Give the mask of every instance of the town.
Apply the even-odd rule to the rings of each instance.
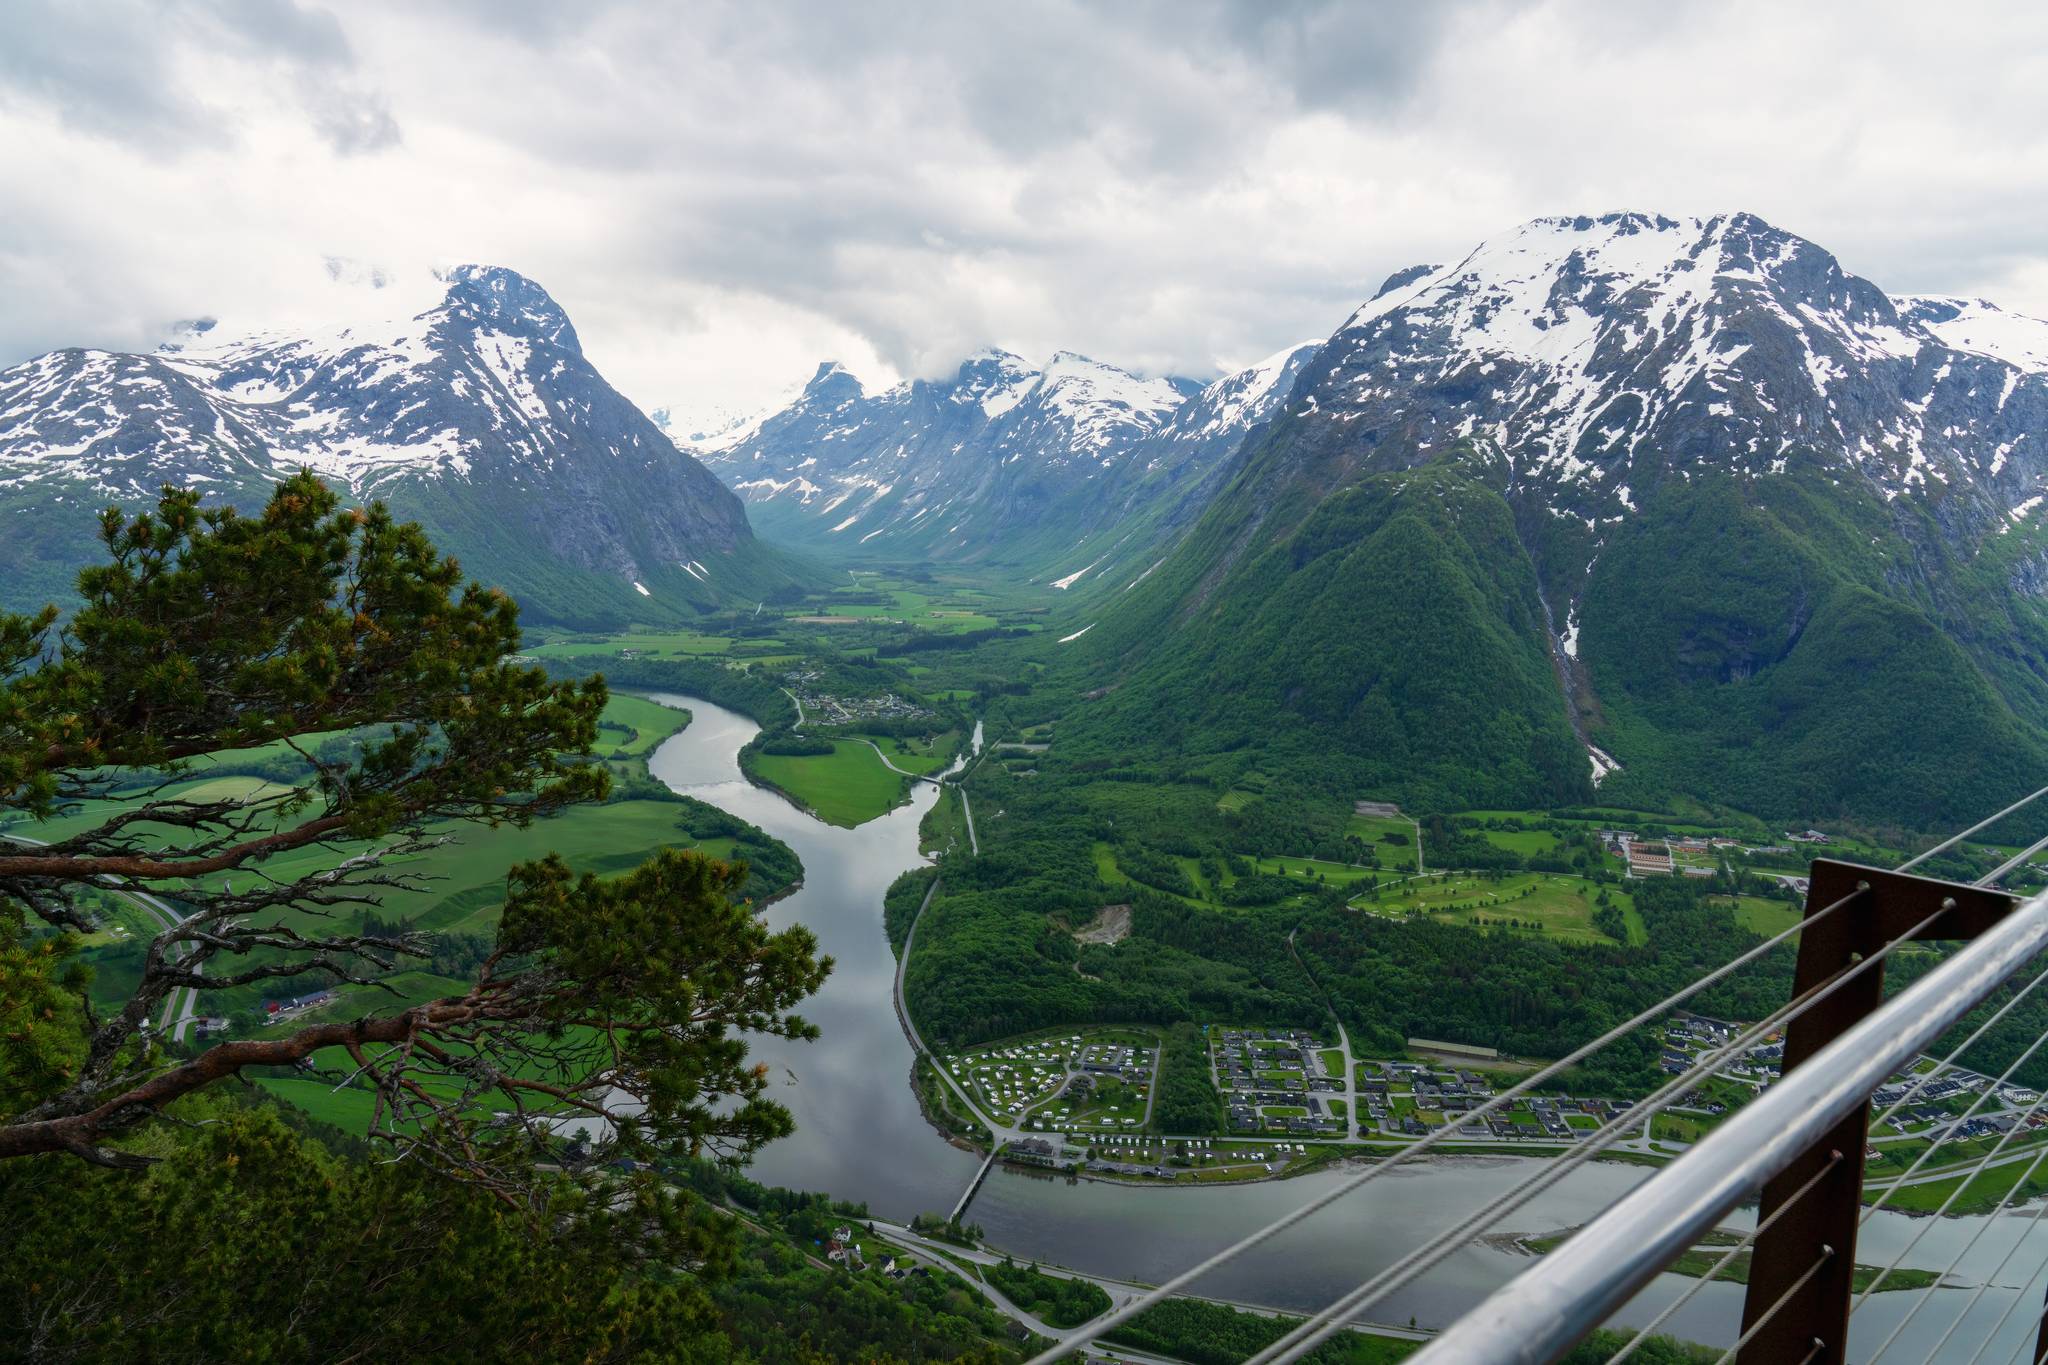
[[[882,719],[895,720],[920,719],[931,714],[928,710],[889,691],[876,696],[842,696],[814,690],[824,677],[820,671],[798,668],[784,673],[783,679],[792,701],[796,704],[806,723],[828,726],[855,725]]]
[[[1460,1123],[1464,1130],[1437,1140],[1446,1151],[1557,1154],[1600,1131],[1621,1158],[1659,1162],[1674,1158],[1780,1076],[1783,1038],[1774,1032],[1736,1047],[1745,1030],[1738,1023],[1680,1011],[1665,1024],[1659,1044],[1659,1070],[1675,1079],[1713,1060],[1715,1073],[1690,1084],[1648,1122],[1630,1120],[1636,1100],[1552,1084],[1489,1108],[1527,1066],[1481,1047],[1417,1038],[1404,1056],[1354,1057],[1345,1038],[1308,1029],[1210,1024],[1201,1030],[1208,1079],[1216,1094],[1222,1129],[1212,1133],[1166,1133],[1153,1119],[1166,1043],[1152,1028],[1086,1028],[1033,1036],[946,1056],[940,1066],[952,1089],[989,1128],[1004,1161],[1094,1178],[1155,1183],[1195,1183],[1266,1178],[1306,1170],[1338,1157],[1390,1152]],[[1978,1151],[1987,1142],[2048,1141],[2048,1118],[2035,1091],[1925,1057],[1878,1090],[1867,1164],[1873,1181],[1931,1170]]]

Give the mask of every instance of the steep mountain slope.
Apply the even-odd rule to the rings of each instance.
[[[1057,354],[1041,370],[999,350],[972,356],[947,381],[913,381],[871,394],[843,368],[825,364],[790,405],[697,448],[708,465],[742,494],[763,534],[837,556],[1000,565],[1065,585],[1121,572],[1201,507],[1245,433],[1274,411],[1315,349],[1304,344],[1202,388],[1178,380],[1147,380],[1070,353]]]
[[[1687,221],[1633,215],[1536,221],[1450,266],[1402,271],[1328,341],[1197,527],[1161,568],[1067,648],[1109,677],[1102,724],[1176,705],[1193,708],[1193,744],[1248,743],[1228,719],[1248,694],[1276,706],[1268,728],[1340,739],[1322,766],[1431,800],[1549,799],[1586,785],[1607,760],[1561,766],[1556,745],[1490,737],[1474,759],[1474,693],[1538,737],[1567,725],[1622,765],[1601,788],[1612,799],[1686,792],[1785,817],[1845,812],[1926,824],[1987,807],[2048,764],[2048,537],[2035,514],[2048,487],[2048,380],[2031,349],[2048,329],[1979,304],[1891,299],[1815,246],[1747,215]],[[1428,484],[1460,528],[1390,567],[1357,568],[1311,534],[1337,508],[1412,503]],[[1444,622],[1473,652],[1416,663],[1415,642],[1387,625],[1330,631],[1331,595],[1456,607]],[[1257,656],[1189,691],[1189,660],[1262,640]],[[1538,697],[1497,640],[1549,656],[1557,683]],[[1390,692],[1400,699],[1401,740],[1364,738]],[[1485,632],[1472,627],[1462,582],[1493,584]],[[1287,573],[1314,579],[1319,613],[1305,617]],[[1367,546],[1399,524],[1392,510],[1356,527]],[[1315,677],[1336,667],[1344,677],[1321,689],[1262,680]],[[1512,543],[1468,531],[1505,518]],[[1531,582],[1537,610],[1512,585]]]
[[[67,349],[0,372],[0,526],[0,577],[10,606],[64,595],[71,572],[91,548],[90,513],[108,502],[142,502],[166,482],[199,486],[226,499],[254,500],[280,474],[306,465],[358,498],[380,498],[426,525],[471,573],[511,590],[538,617],[593,624],[639,619],[673,619],[696,608],[758,594],[792,578],[782,557],[754,543],[740,503],[696,461],[681,452],[587,363],[570,320],[540,286],[508,270],[467,266],[450,273],[442,303],[412,319],[307,337],[268,335],[218,342],[202,332],[149,356]]]

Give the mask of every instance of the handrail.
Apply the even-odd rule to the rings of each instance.
[[[1562,1355],[1607,1319],[1728,1214],[1862,1105],[1880,1084],[1916,1057],[2035,956],[2048,949],[2048,892],[2029,899],[1747,1104],[1679,1159],[1630,1192],[1550,1255],[1489,1297],[1412,1358],[1413,1365],[1544,1365]]]

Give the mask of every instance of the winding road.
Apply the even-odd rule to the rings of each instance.
[[[874,741],[864,739],[863,742],[873,749],[884,766],[891,771],[916,781],[926,782],[936,786],[943,785],[938,778],[900,768],[892,762],[884,751]]]
[[[908,1228],[878,1220],[870,1220],[874,1230],[905,1246],[915,1254],[922,1252],[937,1267],[958,1273],[958,1264],[945,1264],[947,1257],[984,1266],[999,1265],[1008,1257],[983,1250],[934,1241]],[[1095,1283],[1111,1297],[1111,1311],[1124,1306],[1154,1286],[1132,1281],[1095,1275],[1044,1262],[1033,1262],[1041,1272],[1051,1277]],[[973,1284],[1001,1310],[1017,1317],[1033,1330],[1058,1341],[1068,1341],[1089,1331],[1086,1324],[1072,1328],[1054,1328],[1024,1312],[984,1281]],[[1299,1317],[1299,1313],[1244,1301],[1200,1294],[1179,1294],[1174,1297],[1208,1302],[1263,1317]],[[1352,1325],[1376,1335],[1415,1341],[1429,1340],[1431,1332],[1353,1318]],[[1121,1358],[1144,1361],[1165,1359],[1121,1347],[1112,1347]]]
[[[183,1041],[191,1025],[199,1018],[198,1005],[199,992],[197,987],[181,987],[173,990],[167,998],[159,1026],[160,1031],[169,1033],[175,1041]],[[102,888],[142,909],[167,930],[177,928],[183,919],[167,904],[151,894],[124,888],[108,886]],[[38,847],[48,847],[48,842],[9,832],[0,836],[12,842]]]

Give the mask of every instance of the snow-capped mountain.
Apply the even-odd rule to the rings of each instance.
[[[2007,311],[1986,300],[1922,295],[1895,298],[1905,318],[1921,325],[1954,349],[1977,353],[2027,371],[2048,371],[2048,320]]]
[[[1322,346],[1174,550],[1070,643],[1076,657],[1100,661],[1120,724],[1171,713],[1180,732],[1222,737],[1222,753],[1256,750],[1276,729],[1322,753],[1358,755],[1358,789],[1408,790],[1423,802],[1481,805],[1584,797],[1588,781],[1661,800],[1678,791],[1760,811],[1858,810],[1908,822],[1958,816],[2033,781],[2048,748],[2048,323],[1975,300],[1891,296],[1814,244],[1745,213],[1693,220],[1629,213],[1532,221],[1448,264],[1399,271]]]
[[[1639,214],[1539,219],[1447,266],[1402,272],[1334,334],[1298,402],[1344,444],[1398,443],[1422,454],[1466,438],[1504,455],[1520,480],[1550,485],[1580,515],[1623,516],[1636,493],[1662,476],[1706,465],[1758,473],[1780,467],[1795,447],[1835,452],[1888,498],[1910,489],[1979,490],[1977,512],[2003,511],[2023,500],[2048,464],[2042,441],[2048,422],[2048,325],[1975,302],[1895,298],[1843,269],[1829,252],[1747,214],[1683,220]]]
[[[449,273],[441,303],[414,317],[306,336],[265,334],[222,340],[200,329],[150,355],[64,349],[0,372],[0,495],[17,525],[50,509],[145,501],[164,483],[201,487],[226,499],[257,500],[268,482],[304,465],[359,498],[380,498],[421,521],[472,571],[511,588],[543,616],[636,614],[658,597],[706,601],[719,562],[751,550],[751,534],[736,498],[606,383],[584,357],[571,320],[540,286],[509,270],[467,265]],[[62,591],[43,580],[34,592]]]
[[[1011,564],[1071,583],[1113,547],[1150,545],[1159,526],[1189,514],[1247,431],[1273,412],[1316,347],[1304,344],[1204,387],[1178,379],[1149,379],[1064,351],[1038,368],[1007,352],[989,350],[970,356],[948,380],[914,380],[872,393],[839,365],[824,364],[791,403],[694,450],[745,498],[763,530],[820,549]]]

